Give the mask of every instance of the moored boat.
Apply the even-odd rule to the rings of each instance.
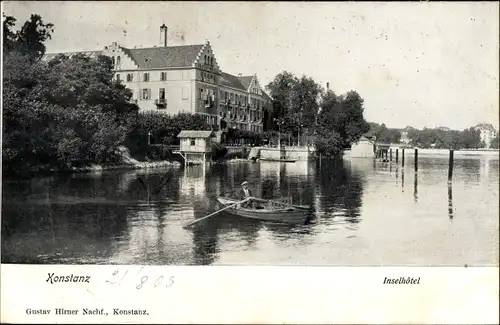
[[[282,159],[266,158],[260,158],[261,161],[279,162],[283,162],[294,163],[298,160],[295,159],[288,159],[284,158]]]
[[[305,223],[309,214],[307,209],[294,207],[294,206],[270,200],[254,198],[248,203],[252,206],[245,204],[242,206],[236,206],[225,210],[229,213],[242,217],[261,220],[282,222],[286,223],[301,224]],[[230,198],[218,197],[217,200],[220,205],[227,206],[239,202],[239,200]]]

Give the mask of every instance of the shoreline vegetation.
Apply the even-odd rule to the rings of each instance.
[[[183,113],[173,115],[139,112],[139,106],[132,99],[132,91],[114,77],[115,70],[111,58],[102,55],[92,58],[80,54],[70,57],[61,54],[47,62],[42,60],[46,50],[45,44],[54,32],[54,25],[44,22],[39,15],[34,14],[22,26],[20,30],[14,30],[16,18],[9,16],[3,18],[4,37],[2,167],[2,176],[26,176],[48,172],[81,172],[120,169],[139,169],[183,165],[182,159],[172,153],[170,146],[180,144],[177,136],[181,130],[225,130],[222,143],[214,143],[212,153],[213,161],[232,161],[231,158],[244,158],[247,153],[227,152],[231,144],[250,146],[287,144],[314,146],[315,151],[323,157],[340,157],[344,150],[370,132],[377,140],[398,143],[401,137],[401,131],[366,121],[364,117],[364,99],[354,90],[340,95],[305,75],[299,77],[286,71],[280,73],[265,87],[273,100],[272,106],[263,110],[263,133],[231,128],[227,115],[221,117],[218,125],[209,125],[203,115]],[[430,129],[407,131],[413,146],[461,149],[478,147],[481,142],[478,131],[471,128],[462,131]],[[498,136],[493,142],[498,148]]]

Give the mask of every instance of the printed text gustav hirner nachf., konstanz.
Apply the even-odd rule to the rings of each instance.
[[[383,283],[384,284],[419,284],[420,280],[420,277],[416,278],[411,277],[407,277],[391,278],[385,277]]]

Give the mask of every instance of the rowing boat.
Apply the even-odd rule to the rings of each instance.
[[[263,157],[265,158],[260,158],[261,161],[278,162],[283,162],[294,163],[298,160],[294,159],[288,159],[284,158],[282,159],[278,159]]]
[[[250,201],[251,206],[246,205],[242,206],[236,206],[227,210],[228,213],[242,217],[270,221],[274,221],[297,224],[302,224],[306,222],[309,213],[306,209],[295,207],[294,206],[270,200],[254,198]],[[238,202],[239,200],[230,198],[218,197],[217,200],[220,205],[227,206]]]

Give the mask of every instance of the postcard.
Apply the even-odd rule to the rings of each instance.
[[[422,2],[400,3],[359,2],[103,1],[25,1],[3,2],[2,100],[1,323],[120,323],[321,324],[352,323],[493,324],[498,322],[499,286],[499,81],[498,2]]]

